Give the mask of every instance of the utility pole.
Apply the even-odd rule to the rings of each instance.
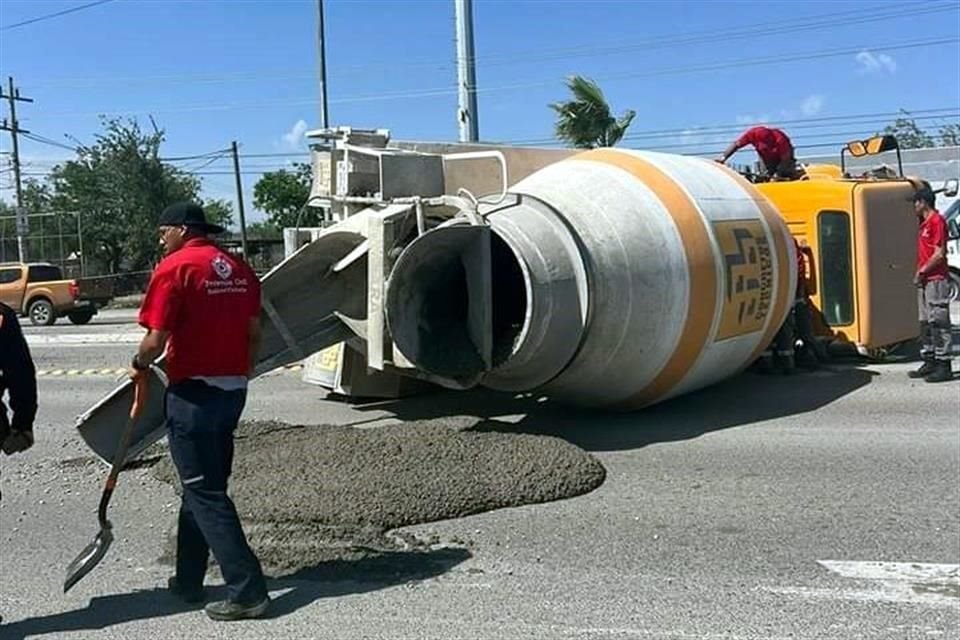
[[[15,88],[13,77],[8,77],[8,91],[5,95],[0,87],[0,98],[6,98],[8,102],[10,115],[9,122],[5,117],[0,125],[0,130],[10,131],[12,139],[12,166],[14,174],[17,207],[16,218],[18,254],[20,262],[25,262],[27,257],[24,242],[24,236],[28,231],[28,220],[23,203],[21,172],[18,143],[18,133],[28,133],[30,132],[19,128],[16,113],[16,102],[34,102],[31,98],[20,97],[19,89]]]
[[[249,255],[247,251],[247,239],[243,198],[237,141],[232,141],[232,149],[237,198],[241,232],[241,242],[244,261],[249,261]]]
[[[325,59],[325,32],[324,9],[324,0],[317,0],[318,14],[318,42],[320,83],[321,105],[321,124],[324,129],[329,128],[329,119],[327,93],[326,68]]]
[[[476,92],[475,61],[473,30],[473,23],[472,0],[455,0],[456,17],[459,107],[458,108],[459,138],[460,142],[475,142],[479,141],[478,128],[478,116]]]

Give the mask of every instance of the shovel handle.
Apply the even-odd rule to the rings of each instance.
[[[147,373],[137,377],[134,381],[134,395],[129,415],[131,420],[135,420],[141,412],[147,395],[148,387]]]
[[[110,527],[106,517],[106,511],[120,472],[124,464],[127,452],[137,418],[141,413],[148,391],[148,380],[147,375],[141,375],[134,380],[133,399],[126,426],[123,431],[111,465],[110,471],[105,484],[98,510],[98,517],[102,527]]]

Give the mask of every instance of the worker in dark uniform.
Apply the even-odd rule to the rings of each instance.
[[[21,330],[17,315],[10,307],[0,303],[0,448],[6,456],[29,449],[34,444],[33,425],[37,410],[36,372],[26,341]],[[5,393],[8,397],[8,402],[12,415],[8,417],[8,408],[4,401]]]
[[[33,424],[37,410],[36,371],[16,314],[10,307],[0,303],[0,447],[8,455],[28,449],[33,445]],[[8,416],[8,410],[2,399],[5,392],[9,395],[8,404],[13,416]]]
[[[800,178],[804,172],[798,165],[795,156],[794,147],[789,137],[779,129],[762,126],[756,126],[749,129],[728,147],[717,161],[722,164],[726,163],[729,158],[740,149],[748,145],[753,146],[765,168],[768,176],[772,179],[792,180]]]
[[[226,581],[227,600],[207,604],[206,614],[217,621],[260,617],[267,611],[269,599],[260,563],[249,546],[227,487],[233,461],[234,433],[246,402],[247,384],[260,345],[260,283],[247,263],[224,251],[208,239],[208,234],[224,232],[222,227],[207,223],[202,207],[191,203],[179,203],[164,209],[159,220],[160,241],[166,255],[153,272],[139,314],[139,322],[147,331],[131,364],[130,376],[136,380],[163,351],[169,384],[165,399],[167,436],[171,454],[183,491],[178,523],[175,574],[167,584],[171,592],[190,603],[204,600],[203,583],[211,551]]]

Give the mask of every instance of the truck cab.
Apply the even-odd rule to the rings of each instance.
[[[917,223],[912,203],[917,181],[885,167],[854,176],[845,170],[845,153],[859,157],[899,149],[894,136],[882,136],[868,140],[851,142],[842,150],[840,167],[832,166],[808,167],[803,180],[761,183],[756,186],[774,204],[786,221],[792,234],[802,246],[809,247],[812,258],[807,266],[806,288],[814,308],[815,328],[827,341],[849,345],[865,356],[880,354],[899,344],[917,337],[919,333],[916,287],[912,284],[915,271]]]

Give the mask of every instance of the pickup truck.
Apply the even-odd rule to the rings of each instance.
[[[9,306],[23,316],[28,316],[33,325],[52,325],[59,318],[65,316],[73,323],[79,325],[88,323],[101,307],[113,298],[113,281],[108,278],[65,279],[59,266],[47,263],[0,263],[0,301]]]

